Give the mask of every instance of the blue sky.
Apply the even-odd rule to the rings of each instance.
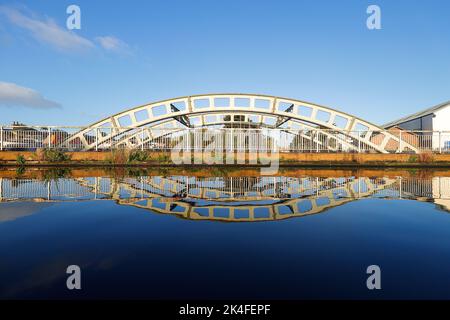
[[[265,1],[261,0],[193,1],[82,1],[69,1],[0,1],[0,124],[20,121],[28,124],[85,125],[122,110],[149,102],[172,97],[213,92],[259,93],[295,98],[329,106],[361,117],[371,122],[381,124],[450,99],[450,1],[423,1],[356,1]],[[382,30],[368,30],[366,26],[366,9],[371,3],[381,7]],[[66,26],[66,7],[76,3],[81,9],[81,30],[67,31]]]

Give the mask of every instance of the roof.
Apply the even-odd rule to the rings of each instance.
[[[448,101],[440,104],[424,110],[418,112],[413,114],[385,124],[380,127],[387,128],[389,128],[399,124],[419,118],[420,118],[427,115],[435,113],[437,111],[446,107],[450,107],[450,100]]]

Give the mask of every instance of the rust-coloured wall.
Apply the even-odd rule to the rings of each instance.
[[[372,154],[342,153],[279,153],[280,164],[305,164],[309,163],[328,164],[367,164],[374,163],[378,164],[397,163],[409,163],[413,164],[424,163],[448,163],[450,166],[450,154],[380,154],[376,153]],[[68,152],[71,159],[68,163],[81,164],[87,162],[96,163],[107,162],[112,159],[111,152],[96,152]],[[25,159],[31,163],[46,163],[42,160],[42,156],[34,152],[20,151],[0,151],[0,163],[15,163],[18,155],[23,155]],[[170,157],[170,152],[151,152],[151,163],[158,163],[158,157],[165,155]],[[247,164],[249,158],[257,154],[245,154]],[[169,159],[165,164],[172,163]],[[197,158],[202,154],[196,154]],[[240,156],[245,156],[241,153]]]
[[[70,157],[72,161],[107,161],[110,157],[110,152],[95,152],[87,151],[85,152],[70,152],[66,153],[71,156]],[[17,157],[21,155],[28,161],[39,161],[40,156],[36,152],[24,151],[0,151],[0,161],[16,161]]]

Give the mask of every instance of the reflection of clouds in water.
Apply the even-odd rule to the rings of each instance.
[[[52,205],[52,203],[48,203],[26,202],[21,202],[19,203],[4,203],[0,204],[0,223],[4,222],[11,221],[24,217],[29,216],[43,209]]]

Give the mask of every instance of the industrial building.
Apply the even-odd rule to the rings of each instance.
[[[450,146],[450,101],[445,102],[427,109],[388,123],[382,126],[382,127],[386,129],[399,128],[405,130],[412,130],[423,131],[422,133],[418,132],[417,134],[429,137],[431,141],[433,150],[442,149],[448,149]]]

